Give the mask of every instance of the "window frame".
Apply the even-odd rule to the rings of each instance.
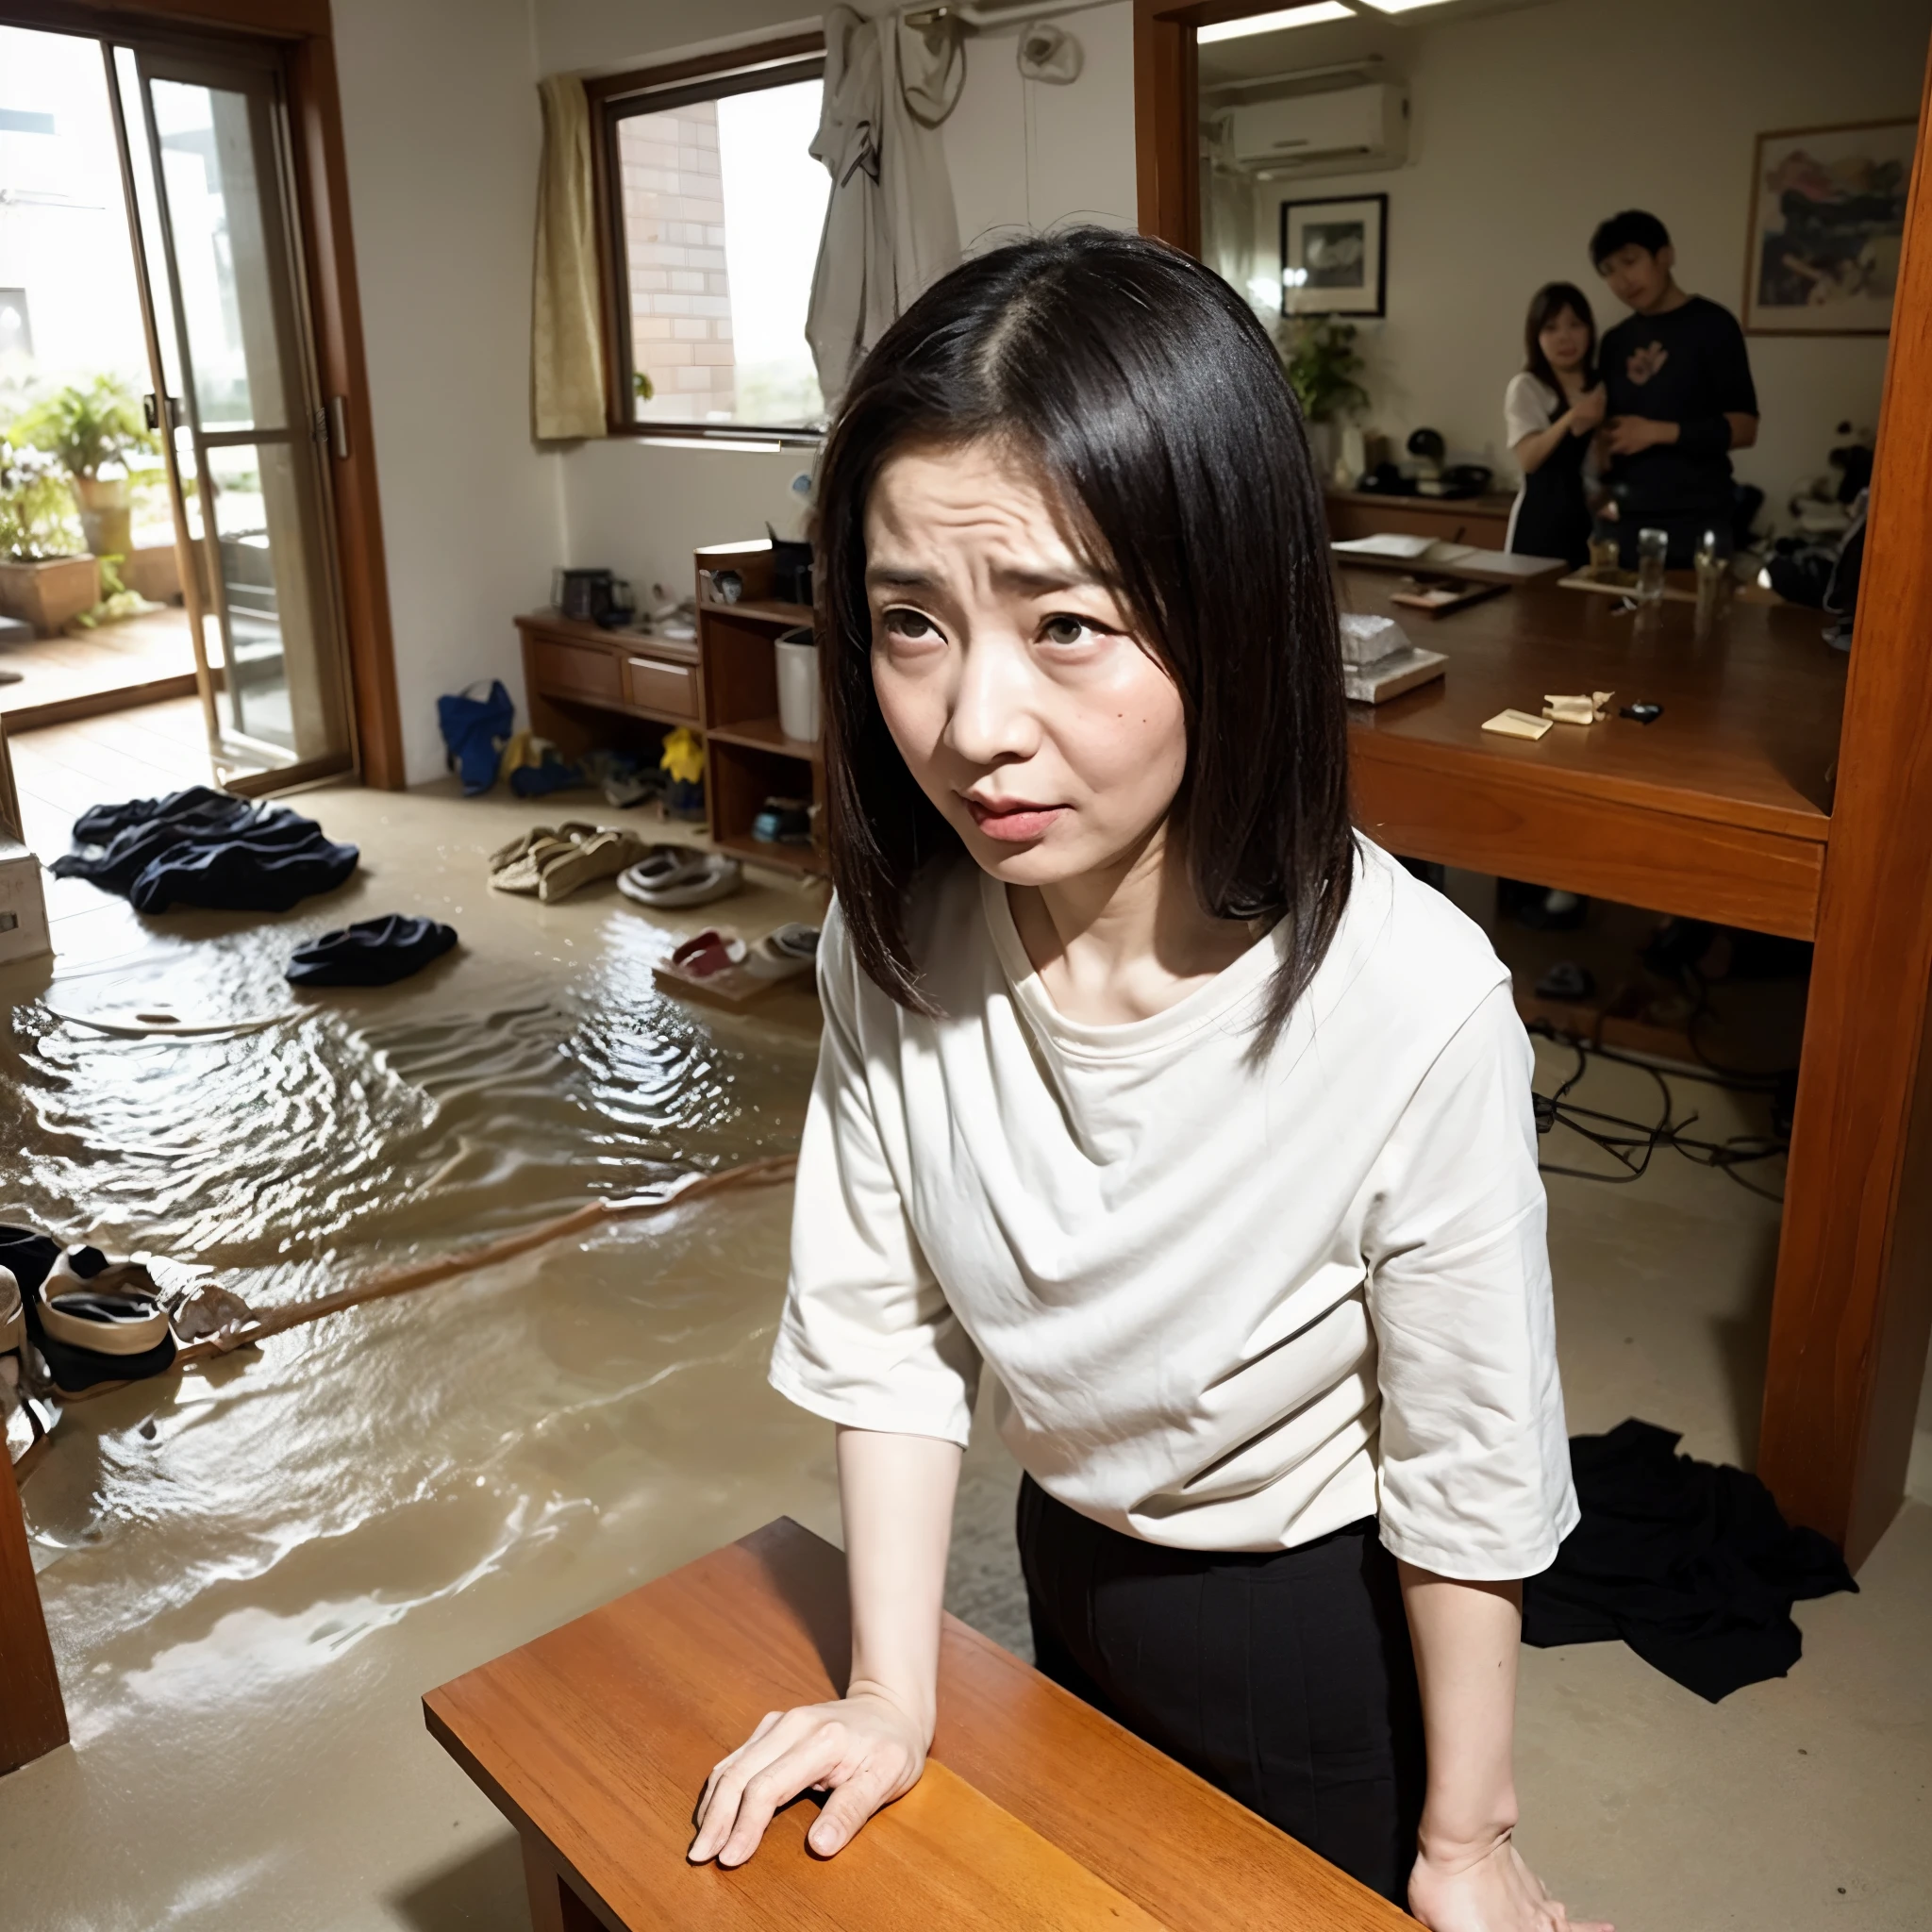
[[[790,425],[636,420],[632,412],[633,360],[629,283],[618,133],[624,120],[682,105],[823,77],[824,58],[824,33],[813,31],[782,37],[746,47],[588,79],[585,86],[592,125],[592,182],[602,299],[600,305],[606,382],[606,434],[675,442],[765,443],[815,448],[823,441],[824,430]]]

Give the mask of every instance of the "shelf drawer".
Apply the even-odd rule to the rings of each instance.
[[[626,702],[639,708],[680,718],[697,719],[699,712],[696,680],[693,668],[632,656],[623,664]]]
[[[540,690],[545,692],[622,703],[625,697],[620,657],[614,652],[541,640],[532,641],[533,668]]]

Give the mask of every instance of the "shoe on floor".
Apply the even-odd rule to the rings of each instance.
[[[658,848],[682,855],[675,863],[665,864],[650,860],[629,867],[618,877],[619,891],[636,902],[658,909],[689,908],[710,903],[737,891],[742,881],[742,866],[737,859],[687,847]]]
[[[593,881],[616,876],[641,858],[647,849],[643,841],[629,831],[606,828],[576,844],[566,853],[544,859],[538,890],[541,903],[554,904]]]
[[[674,969],[691,979],[703,980],[747,962],[748,949],[743,940],[713,928],[708,928],[675,947],[669,962]]]
[[[97,1249],[84,1247],[61,1252],[25,1297],[28,1330],[58,1389],[73,1396],[102,1385],[142,1379],[166,1371],[175,1361],[177,1347],[164,1307],[145,1268],[130,1263],[109,1264]]]
[[[810,974],[814,968],[819,939],[819,928],[794,921],[764,936],[750,948],[744,963],[750,973],[760,979],[782,980]]]

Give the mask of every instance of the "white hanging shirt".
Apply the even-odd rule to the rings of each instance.
[[[908,1013],[864,977],[835,906],[818,955],[825,1025],[797,1175],[790,1289],[770,1377],[794,1402],[841,1424],[966,1441],[981,1361],[995,1372],[995,1422],[1014,1457],[1052,1496],[1100,1523],[1157,1543],[1199,1550],[1263,1550],[1303,1543],[1373,1513],[1396,1557],[1466,1581],[1524,1577],[1546,1567],[1576,1519],[1557,1359],[1526,1041],[1504,969],[1477,926],[1373,845],[1358,840],[1356,887],[1327,956],[1272,1052],[1252,1062],[1253,1025],[1281,950],[1273,934],[1173,1008],[1131,1024],[1091,1025],[1060,1016],[1030,966],[999,883],[962,861],[915,892],[908,935],[944,1018]]]

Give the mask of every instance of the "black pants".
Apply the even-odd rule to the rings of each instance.
[[[1405,1905],[1424,1797],[1424,1763],[1420,1699],[1396,1565],[1367,1518],[1305,1546],[1271,1553],[1193,1553],[1154,1545],[1098,1524],[1052,1499],[1028,1476],[1019,1491],[1018,1537],[1040,1670],[1387,1898]]]

